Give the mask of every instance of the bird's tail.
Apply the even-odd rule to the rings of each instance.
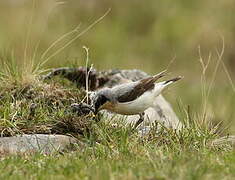
[[[184,77],[178,76],[180,77],[173,78],[169,80],[163,82],[163,85],[167,86],[183,78]]]
[[[155,89],[154,87],[155,94],[157,97],[160,93],[161,94],[162,91],[169,85],[183,78],[184,77],[178,76],[180,77],[172,78],[172,79],[161,82],[155,84]]]
[[[162,77],[166,76],[167,74],[167,70],[164,70],[159,73],[153,76],[153,80],[154,82]]]

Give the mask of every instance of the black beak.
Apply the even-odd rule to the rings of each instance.
[[[95,110],[96,109],[91,106],[90,106],[86,108],[90,109],[95,115],[96,110],[95,112]]]
[[[98,109],[94,109],[93,113],[95,114],[93,115],[97,115],[98,111]]]

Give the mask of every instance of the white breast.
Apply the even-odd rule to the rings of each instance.
[[[147,92],[135,100],[130,102],[122,103],[118,103],[113,106],[107,109],[109,110],[120,114],[129,115],[137,114],[143,112],[148,108],[153,106],[154,99],[153,94],[154,93],[148,92]]]

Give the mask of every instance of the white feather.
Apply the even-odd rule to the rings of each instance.
[[[162,90],[171,83],[169,83],[165,84],[165,82],[161,82],[159,83],[155,83],[155,86],[153,90],[149,91],[147,91],[141,95],[141,96],[134,100],[129,102],[121,103],[117,103],[114,105],[107,105],[105,109],[107,109],[113,112],[120,113],[118,114],[131,115],[138,114],[143,112],[150,107],[152,107],[154,102],[154,101],[159,94],[161,94]]]

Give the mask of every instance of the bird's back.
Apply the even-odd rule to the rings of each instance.
[[[147,91],[150,91],[154,89],[155,83],[157,80],[165,75],[165,71],[162,72],[154,76],[148,77],[138,81],[134,82],[127,83],[120,85],[116,86],[110,90],[113,92],[111,93],[116,95],[115,100],[116,100],[121,103],[129,102],[135,100]]]
[[[123,98],[126,99],[127,97],[134,89],[138,84],[139,82],[137,81],[135,82],[126,83],[119,85],[116,86],[112,88],[111,87],[111,91],[114,96],[114,99],[119,102],[121,102],[122,97]]]

